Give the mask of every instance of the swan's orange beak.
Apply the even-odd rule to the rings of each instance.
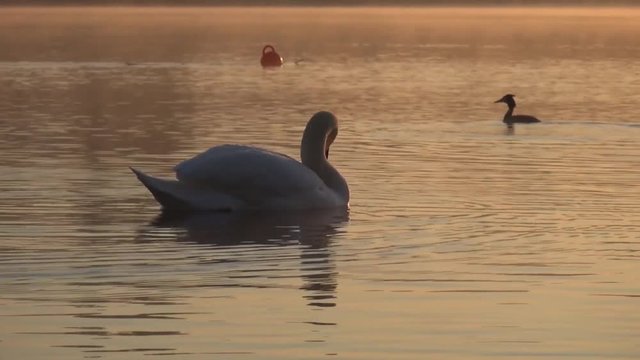
[[[329,150],[330,146],[335,140],[337,136],[339,130],[335,129],[328,135],[328,138],[326,139],[325,148],[325,158],[328,159],[329,155]]]

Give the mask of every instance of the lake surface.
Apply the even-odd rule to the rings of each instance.
[[[287,9],[179,8],[0,8],[0,359],[139,359],[146,356],[173,359],[636,359],[640,357],[640,39],[640,9],[424,8]],[[340,118],[340,133],[331,151],[331,161],[350,182],[352,210],[244,216],[204,214],[180,218],[160,216],[159,207],[128,169],[131,165],[155,175],[171,177],[173,164],[220,143],[248,143],[297,156],[304,123],[317,110],[330,110]],[[492,103],[506,93],[517,94],[517,112],[535,114],[544,122],[507,130],[501,121],[506,106]],[[266,43],[274,44],[286,61],[284,68],[269,71],[259,68],[260,51]]]

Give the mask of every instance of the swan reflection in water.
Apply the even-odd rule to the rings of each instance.
[[[304,296],[309,306],[330,307],[335,306],[335,293],[337,286],[337,274],[334,261],[332,244],[335,236],[342,232],[349,219],[348,209],[332,209],[319,211],[286,212],[268,213],[261,212],[249,213],[217,213],[213,212],[175,213],[163,213],[151,222],[152,229],[168,231],[175,235],[177,241],[217,247],[222,251],[227,250],[231,247],[244,246],[241,257],[236,261],[247,262],[255,260],[263,269],[286,268],[288,264],[292,264],[290,254],[291,247],[296,246],[300,248],[300,260],[293,263],[297,274],[299,270],[303,285],[299,288],[306,291]],[[287,246],[287,252],[274,256],[271,251],[265,256],[266,247]],[[233,266],[237,268],[238,262]]]

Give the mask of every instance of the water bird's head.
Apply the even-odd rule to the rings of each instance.
[[[495,101],[494,103],[498,103],[502,102],[507,104],[510,107],[515,107],[516,103],[515,102],[515,95],[513,94],[507,94],[500,98],[500,99]]]

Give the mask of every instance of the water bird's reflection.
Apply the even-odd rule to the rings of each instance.
[[[223,245],[256,244],[277,244],[284,245],[296,243],[312,247],[326,247],[332,236],[338,233],[348,220],[348,211],[344,209],[294,212],[258,213],[199,212],[189,213],[162,213],[153,220],[150,225],[156,228],[186,230],[179,235],[179,240],[193,242],[200,244]]]
[[[286,268],[286,256],[267,257],[266,263],[261,251],[265,251],[265,247],[282,246],[300,246],[300,255],[294,266],[300,269],[300,274],[303,284],[300,288],[305,291],[305,298],[310,306],[329,307],[335,306],[335,292],[337,285],[335,264],[332,258],[333,250],[331,244],[335,235],[339,234],[349,219],[347,209],[299,212],[259,213],[194,213],[188,214],[162,213],[150,223],[152,228],[171,232],[177,241],[211,246],[222,249],[238,246],[245,246],[246,254],[241,261],[260,263],[261,268],[268,269],[273,265]]]

